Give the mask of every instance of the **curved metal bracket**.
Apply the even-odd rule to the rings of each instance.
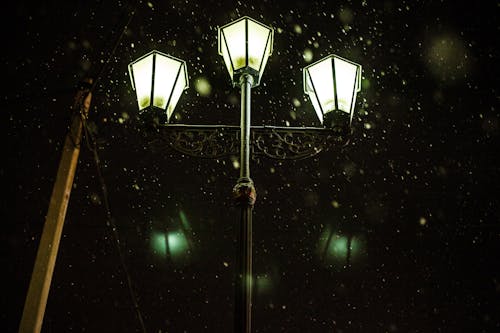
[[[327,150],[331,147],[336,146],[345,145],[346,132],[340,128],[328,129],[324,128],[304,127],[276,127],[264,126],[262,127],[256,127],[252,132],[252,146],[254,154],[264,156],[270,158],[284,160],[298,160],[312,157],[318,154],[322,151]]]
[[[311,157],[332,147],[338,147],[347,144],[347,130],[342,128],[290,127],[264,126],[251,126],[251,151],[254,158],[261,156],[274,159],[285,160],[298,160]],[[226,156],[239,155],[240,128],[236,126],[216,125],[189,125],[179,124],[171,125],[159,126],[158,130],[162,142],[180,153],[195,157],[208,158],[220,158]]]
[[[160,135],[163,142],[180,153],[195,157],[208,158],[220,158],[226,156],[235,155],[239,155],[239,128],[230,126],[221,126],[213,125],[209,126],[197,125],[166,125],[159,128]]]

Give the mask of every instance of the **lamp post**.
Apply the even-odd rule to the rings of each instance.
[[[250,135],[251,113],[251,88],[258,85],[268,59],[272,52],[273,29],[247,17],[243,17],[218,29],[218,43],[219,53],[223,58],[234,85],[239,84],[241,88],[240,148],[240,176],[233,190],[234,197],[237,205],[241,207],[241,214],[238,237],[238,271],[236,280],[235,319],[235,332],[251,332],[252,280],[252,211],[256,198],[256,192],[253,182],[250,177]]]
[[[189,85],[185,62],[157,51],[152,51],[129,65],[129,72],[132,82],[132,87],[136,90],[139,110],[150,110],[154,115],[167,116],[167,124],[158,124],[159,138],[168,146],[184,154],[200,157],[219,158],[224,156],[240,154],[240,176],[233,190],[234,198],[241,211],[238,238],[238,269],[235,282],[236,290],[234,332],[251,333],[252,286],[252,211],[256,198],[256,191],[250,175],[250,154],[277,159],[301,159],[311,157],[332,146],[345,144],[352,119],[356,96],[360,89],[361,66],[333,54],[303,69],[304,91],[309,95],[323,127],[301,127],[251,126],[251,89],[259,85],[264,70],[273,47],[273,29],[257,21],[245,16],[218,29],[218,50],[223,59],[233,84],[241,89],[241,112],[240,125],[198,125],[168,124],[181,93]]]

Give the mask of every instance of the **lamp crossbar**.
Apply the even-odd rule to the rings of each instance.
[[[348,129],[340,127],[336,128],[308,127],[287,127],[262,125],[264,126],[251,126],[250,135],[250,154],[253,159],[261,157],[283,160],[299,160],[312,157],[323,151],[344,146],[348,143]],[[159,143],[167,146],[185,155],[203,158],[220,158],[228,156],[238,156],[240,152],[240,127],[231,125],[202,125],[169,124],[159,126],[157,129],[160,135]]]

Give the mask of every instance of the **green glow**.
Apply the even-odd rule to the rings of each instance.
[[[364,90],[368,90],[370,88],[371,84],[370,80],[366,79],[363,79],[361,83],[363,91]]]
[[[318,241],[317,253],[320,259],[327,265],[341,265],[352,264],[362,259],[364,255],[365,241],[364,237],[361,235],[356,235],[350,236],[340,233],[333,232],[330,226],[326,226]]]
[[[178,231],[174,232],[169,232],[167,237],[168,245],[169,252],[173,259],[183,255],[187,253],[188,247],[188,243],[186,237],[182,232]]]
[[[358,252],[361,246],[360,242],[357,237],[352,237],[351,242],[351,247],[350,245],[351,253],[353,254]]]
[[[256,276],[256,289],[258,293],[267,293],[272,287],[272,281],[269,275],[265,274],[266,275],[260,275]]]
[[[351,240],[351,247],[350,245],[351,253],[351,260],[352,262],[361,259],[364,254],[363,252],[363,248],[365,248],[365,242],[363,238],[362,237],[354,236]]]
[[[348,250],[348,241],[347,237],[344,236],[334,235],[328,245],[328,253],[333,256],[339,258],[343,258],[341,259],[347,258]]]
[[[167,255],[166,254],[166,239],[164,234],[162,233],[156,233],[152,235],[151,241],[151,245],[153,249],[154,253],[163,256]]]
[[[189,248],[187,239],[182,231],[172,231],[167,234],[159,232],[154,233],[151,238],[151,246],[155,254],[164,257],[170,256],[169,257],[174,260],[181,258],[187,254]]]
[[[179,216],[181,220],[182,226],[183,226],[185,230],[191,230],[191,227],[185,213],[182,210],[179,212]]]
[[[141,110],[149,106],[150,104],[150,97],[148,96],[143,96],[145,97],[141,97],[139,103],[140,110]]]
[[[330,234],[330,228],[328,227],[326,227],[319,239],[318,248],[318,252],[320,256],[322,255],[324,251],[327,246],[328,239]]]

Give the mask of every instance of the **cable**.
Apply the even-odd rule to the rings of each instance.
[[[87,83],[87,89],[86,93],[82,95],[80,102],[80,107],[75,111],[79,113],[83,127],[85,138],[86,146],[93,154],[95,165],[103,196],[103,201],[106,212],[106,225],[110,227],[112,231],[112,235],[117,249],[121,266],[126,276],[129,293],[141,328],[143,333],[146,333],[146,330],[142,314],[132,284],[132,280],[121,249],[120,242],[120,238],[111,211],[109,203],[109,197],[107,187],[102,174],[102,170],[97,148],[96,141],[92,133],[89,129],[87,123],[87,118],[83,111],[83,104],[89,94],[93,92],[115,52],[127,28],[135,14],[140,0],[135,2],[134,9],[130,11],[126,24],[123,27],[120,34],[115,42],[107,59],[91,84]]]
[[[107,67],[119,44],[123,36],[134,16],[137,9],[138,5],[141,1],[142,0],[137,0],[135,3],[134,8],[130,11],[128,19],[126,23],[123,27],[121,32],[116,41],[107,59],[96,76],[88,93],[92,93],[97,85],[104,71]]]
[[[111,227],[113,237],[119,256],[121,266],[126,276],[128,289],[143,333],[146,333],[146,329],[136,296],[132,284],[132,280],[120,246],[120,239],[114,219],[113,219],[109,203],[109,197],[106,184],[103,178],[101,164],[97,150],[97,146],[95,138],[89,130],[86,121],[86,117],[82,114],[81,118],[84,130],[86,146],[93,154],[95,165],[103,196],[103,201],[106,212],[107,226]]]

